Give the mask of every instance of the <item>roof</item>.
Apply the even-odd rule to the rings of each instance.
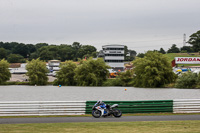
[[[111,44],[109,45],[104,45],[101,47],[107,47],[116,46],[120,46],[124,47],[126,45],[115,44]]]
[[[21,63],[10,63],[9,69],[10,68],[19,68],[21,65]]]

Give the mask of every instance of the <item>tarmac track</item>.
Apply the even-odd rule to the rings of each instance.
[[[63,123],[80,122],[126,122],[143,121],[166,121],[191,120],[200,120],[200,115],[166,115],[160,116],[161,115],[157,116],[123,116],[120,118],[109,117],[103,118],[104,117],[99,118],[87,117],[51,117],[29,118],[0,118],[0,124],[16,124],[33,123]]]

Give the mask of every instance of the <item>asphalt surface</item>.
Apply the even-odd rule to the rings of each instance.
[[[29,118],[0,118],[0,124],[14,124],[31,123],[61,123],[78,122],[126,122],[143,121],[170,121],[187,120],[200,120],[200,115],[166,115],[162,116],[123,116],[120,118],[108,117],[102,118],[104,117],[99,118],[87,117],[51,117]]]

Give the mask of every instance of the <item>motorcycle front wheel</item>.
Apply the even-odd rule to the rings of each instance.
[[[122,112],[120,111],[121,110],[115,109],[113,111],[113,116],[116,117],[121,117],[122,116]]]
[[[93,110],[92,112],[92,116],[96,118],[99,118],[101,116],[101,112],[98,110]]]

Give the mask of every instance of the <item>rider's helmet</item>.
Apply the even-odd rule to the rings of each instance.
[[[102,102],[102,100],[98,100],[97,103],[100,105]]]

